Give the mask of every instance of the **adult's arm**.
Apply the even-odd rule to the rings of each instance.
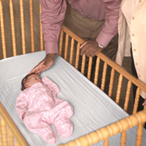
[[[96,42],[97,42],[103,46],[106,47],[114,36],[117,34],[118,30],[118,24],[119,12],[120,8],[121,0],[103,0],[105,5],[105,22],[101,31],[98,36],[97,35]]]
[[[30,73],[34,73],[39,74],[44,71],[51,67],[54,62],[55,56],[58,52],[58,40],[62,24],[65,17],[66,7],[66,1],[64,0],[40,0],[41,5],[42,9],[41,18],[42,27],[44,39],[46,53],[46,57],[37,65],[30,71]]]
[[[41,16],[41,20],[43,33],[45,46],[46,54],[58,53],[58,40],[62,24],[65,17],[66,7],[66,1],[64,0],[40,0],[42,11]]]

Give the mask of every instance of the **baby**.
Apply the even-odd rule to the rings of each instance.
[[[56,143],[58,138],[57,136],[52,129],[50,125],[54,124],[55,128],[57,132],[62,138],[66,138],[70,136],[72,133],[73,129],[73,125],[70,119],[72,117],[73,113],[73,109],[71,105],[66,101],[60,99],[56,97],[57,93],[60,91],[57,85],[49,79],[50,78],[45,77],[41,79],[39,75],[33,74],[28,74],[22,81],[22,91],[19,95],[16,102],[16,110],[23,121],[25,125],[30,131],[38,134],[47,142],[51,144],[52,144]]]

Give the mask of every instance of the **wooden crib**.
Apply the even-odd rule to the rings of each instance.
[[[101,59],[104,63],[102,77],[102,81],[100,87],[104,92],[106,77],[107,66],[111,66],[111,74],[108,94],[109,98],[111,98],[118,104],[122,107],[124,111],[128,112],[128,108],[130,99],[130,95],[132,94],[132,83],[138,87],[134,104],[131,115],[128,117],[105,127],[77,139],[66,144],[59,145],[61,146],[88,146],[98,142],[104,139],[104,146],[109,146],[108,138],[121,132],[121,146],[126,146],[126,131],[134,126],[138,125],[137,134],[136,145],[140,146],[142,142],[143,125],[146,121],[146,110],[137,113],[137,110],[140,92],[142,90],[146,92],[146,85],[142,82],[134,77],[122,67],[118,65],[113,61],[108,58],[100,52],[97,56],[95,70],[94,84],[97,85],[98,81],[98,76],[99,66]],[[40,5],[38,0],[29,0],[25,1],[21,0],[0,0],[0,59],[8,58],[9,57],[27,53],[39,51],[43,51],[44,49],[43,37],[42,32],[40,19],[39,19],[41,11]],[[67,61],[77,69],[78,69],[80,57],[80,51],[79,47],[84,41],[64,26],[62,26],[59,43],[59,55],[63,57]],[[16,126],[1,103],[0,104],[0,145],[3,146],[11,145],[24,146],[28,145],[26,141],[20,133]],[[90,56],[88,67],[87,77],[90,81],[92,66],[92,59]],[[81,73],[84,74],[86,56],[84,54],[82,57]],[[122,86],[122,81],[126,79],[126,86],[123,90]],[[114,83],[116,73],[118,76],[118,82]],[[121,96],[121,92],[125,93],[124,97]],[[76,49],[76,54],[74,54],[74,49]]]

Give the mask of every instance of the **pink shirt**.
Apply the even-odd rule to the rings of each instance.
[[[105,19],[105,22],[103,27],[99,35],[97,36],[96,41],[105,47],[107,46],[110,41],[113,37],[113,36],[117,34],[117,28],[118,22],[119,12],[121,1],[122,0],[68,0],[68,1],[73,9],[77,10],[80,14],[88,18],[96,20],[101,20]],[[41,16],[42,26],[44,36],[45,48],[47,54],[50,53],[58,53],[58,41],[59,35],[61,28],[61,26],[65,17],[66,7],[67,9],[66,1],[64,0],[40,0],[42,8],[42,12]]]

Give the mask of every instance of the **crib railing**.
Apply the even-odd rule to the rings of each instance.
[[[104,146],[109,146],[109,138],[119,133],[121,133],[121,146],[126,146],[126,131],[131,128],[137,125],[138,125],[137,132],[136,146],[141,146],[142,142],[143,128],[143,123],[146,122],[146,110],[142,110],[144,111],[139,112],[121,120],[108,126],[98,129],[98,130],[86,135],[81,137],[66,144],[62,144],[59,146],[79,146],[77,145],[84,146],[88,146],[96,143],[102,140],[104,140]],[[0,145],[3,146],[9,146],[7,145],[16,146],[14,145],[21,146],[28,146],[27,142],[25,140],[8,114],[0,102]]]
[[[0,59],[6,58],[12,56],[38,51],[44,50],[43,42],[43,38],[40,19],[41,8],[38,0],[35,1],[31,0],[26,1],[22,0],[0,0]]]
[[[43,39],[40,17],[41,9],[39,4],[39,0],[30,0],[26,1],[22,0],[0,0],[0,59],[3,59],[9,57],[32,52],[40,51],[44,50],[44,46]],[[138,87],[134,104],[132,111],[133,115],[114,124],[110,125],[105,128],[102,128],[98,131],[85,136],[78,139],[65,145],[67,146],[76,145],[81,145],[85,146],[84,142],[85,140],[89,144],[97,142],[104,138],[105,142],[105,146],[108,146],[108,137],[122,131],[122,136],[121,145],[125,145],[126,130],[138,124],[139,124],[138,128],[137,145],[140,146],[141,144],[142,125],[146,120],[146,112],[145,110],[136,114],[137,110],[140,92],[142,90],[146,92],[146,85],[142,82],[134,77],[123,68],[119,66],[113,61],[108,58],[100,52],[97,56],[93,83],[98,86],[99,80],[98,76],[99,74],[99,65],[102,60],[104,62],[103,69],[103,73],[100,88],[104,91],[106,79],[107,66],[111,66],[111,73],[108,93],[109,97],[110,97],[126,111],[128,111],[129,102],[132,91],[132,86],[133,84]],[[84,54],[81,58],[79,46],[85,41],[80,38],[69,30],[63,25],[60,35],[59,44],[59,55],[61,56],[83,74],[86,75],[89,80],[91,80],[91,75],[93,58],[89,57],[89,61],[87,74],[85,74],[86,58]],[[13,122],[6,112],[1,104],[0,105],[0,145],[18,145],[22,146],[24,145],[28,145],[23,138]],[[123,89],[122,83],[125,79],[127,82],[127,87]],[[115,86],[115,77],[118,73],[118,82]],[[125,96],[121,97],[121,92],[125,92]],[[121,103],[121,98],[124,99],[124,103]],[[78,67],[81,61],[81,68]],[[76,51],[73,50],[76,49]]]
[[[44,50],[44,46],[42,30],[40,19],[41,8],[38,0],[33,1],[33,0],[26,1],[20,0],[0,0],[0,59],[1,59],[22,54]],[[96,65],[94,69],[95,70],[94,75],[94,84],[97,85],[104,91],[106,79],[107,67],[111,66],[111,71],[109,87],[107,94],[118,104],[126,111],[129,113],[136,113],[138,105],[139,97],[141,90],[146,91],[146,85],[142,82],[134,77],[123,68],[107,58],[103,53],[97,54]],[[59,55],[61,56],[72,65],[76,67],[75,68],[81,71],[81,73],[85,75],[86,57],[84,54],[81,59],[80,52],[80,48],[79,50],[80,45],[85,41],[70,31],[63,25],[60,35],[59,46]],[[129,102],[132,94],[132,88],[131,90],[133,84],[137,86],[137,91],[135,100],[132,111],[128,112],[128,107],[131,102]],[[93,70],[92,66],[93,58],[89,57],[88,71],[86,75],[89,80],[91,80],[91,71]],[[99,86],[99,69],[101,60],[104,62],[101,82]],[[123,80],[126,80],[127,84],[126,86],[122,86]],[[118,78],[118,83],[114,84],[116,75]],[[125,98],[121,97],[121,92],[125,94],[124,97]],[[81,68],[79,69],[79,64],[81,61]]]
[[[104,146],[109,146],[109,139],[110,137],[115,135],[119,133],[121,133],[121,139],[120,146],[126,146],[126,133],[127,129],[129,129],[137,125],[138,125],[137,132],[136,146],[141,146],[142,144],[143,125],[144,122],[146,122],[146,110],[144,110],[142,111],[137,113],[130,116],[115,123],[111,124],[108,126],[98,129],[98,130],[86,135],[79,138],[75,140],[69,142],[69,143],[58,145],[61,146],[90,146],[101,141],[102,140],[104,140]],[[133,140],[135,140],[134,138]]]
[[[2,105],[0,101],[0,146],[28,146],[27,142],[25,140],[21,134],[12,120]]]
[[[136,113],[137,111],[139,99],[140,92],[142,89],[145,93],[146,91],[146,84],[139,80],[132,75],[123,68],[107,57],[102,53],[98,53],[97,56],[94,77],[94,84],[97,85],[98,83],[98,76],[100,64],[100,60],[104,62],[103,68],[102,79],[100,87],[104,92],[105,82],[106,80],[107,66],[110,66],[111,68],[110,82],[109,85],[108,96],[112,98],[118,104],[127,112],[130,98],[130,96],[132,92],[131,87],[133,83],[137,88],[136,95],[133,107],[132,113]],[[64,26],[63,25],[60,37],[60,41],[59,46],[60,44],[59,53],[66,61],[67,61],[77,69],[78,69],[80,57],[79,58],[80,48],[79,50],[80,45],[85,41],[79,37],[69,30]],[[92,57],[89,58],[88,71],[86,76],[90,81],[92,66]],[[82,56],[81,73],[84,74],[86,63],[86,56],[84,55]],[[122,86],[122,81],[125,80],[127,81],[127,87],[126,85],[125,91],[123,91]],[[115,74],[118,74],[118,83],[115,85],[114,86]],[[123,99],[124,97],[124,103],[125,104],[121,105],[120,101],[121,97]],[[119,96],[121,95],[121,92],[125,92],[125,96],[123,97]],[[66,51],[69,47],[70,48],[70,52],[69,53]],[[74,52],[74,49],[76,49],[76,54],[72,53]],[[72,62],[73,58],[75,59],[74,63]],[[114,91],[116,93],[113,95]]]
[[[118,122],[111,124],[108,126],[98,129],[98,130],[91,133],[83,136],[77,139],[65,144],[60,144],[60,146],[90,146],[102,140],[104,140],[104,146],[109,146],[109,138],[119,133],[121,133],[121,146],[126,146],[126,131],[131,128],[137,125],[138,126],[137,131],[137,133],[136,146],[141,146],[142,142],[143,127],[143,123],[146,122],[146,110],[142,110],[144,111],[139,112],[128,117],[118,121]],[[1,103],[0,104],[0,145],[3,146],[9,146],[7,145],[16,146],[28,146],[27,142],[25,140],[22,136],[21,134],[12,120],[6,111],[3,107]]]
[[[43,36],[42,32],[42,28],[40,20],[41,7],[40,6],[39,1],[35,1],[31,0],[27,1],[19,0],[21,1],[15,0],[4,0],[0,2],[0,59],[27,53],[44,50]],[[107,58],[103,53],[97,54],[96,65],[94,75],[94,84],[98,86],[104,91],[106,79],[107,67],[110,66],[111,68],[111,74],[110,78],[109,89],[107,93],[109,97],[110,97],[126,111],[128,111],[128,107],[129,103],[132,93],[132,84],[137,85],[137,92],[134,104],[130,114],[135,112],[136,114],[138,105],[139,97],[141,90],[146,91],[146,85],[142,82],[134,77],[123,68]],[[79,70],[79,63],[82,62],[80,70],[82,74],[85,74],[86,58],[84,54],[81,60],[79,46],[85,41],[80,38],[70,31],[63,25],[60,35],[59,46],[59,55],[63,57],[67,61],[77,69]],[[93,58],[89,57],[88,71],[86,75],[89,80],[91,80],[91,74]],[[99,77],[98,79],[100,63],[102,61],[104,62],[102,75],[101,84],[99,85],[98,84]],[[122,86],[123,79],[127,81],[127,87]],[[121,96],[121,92],[125,92],[125,100],[123,101]],[[118,83],[114,86],[115,76],[118,76]],[[76,49],[76,53],[74,53],[74,49]]]

